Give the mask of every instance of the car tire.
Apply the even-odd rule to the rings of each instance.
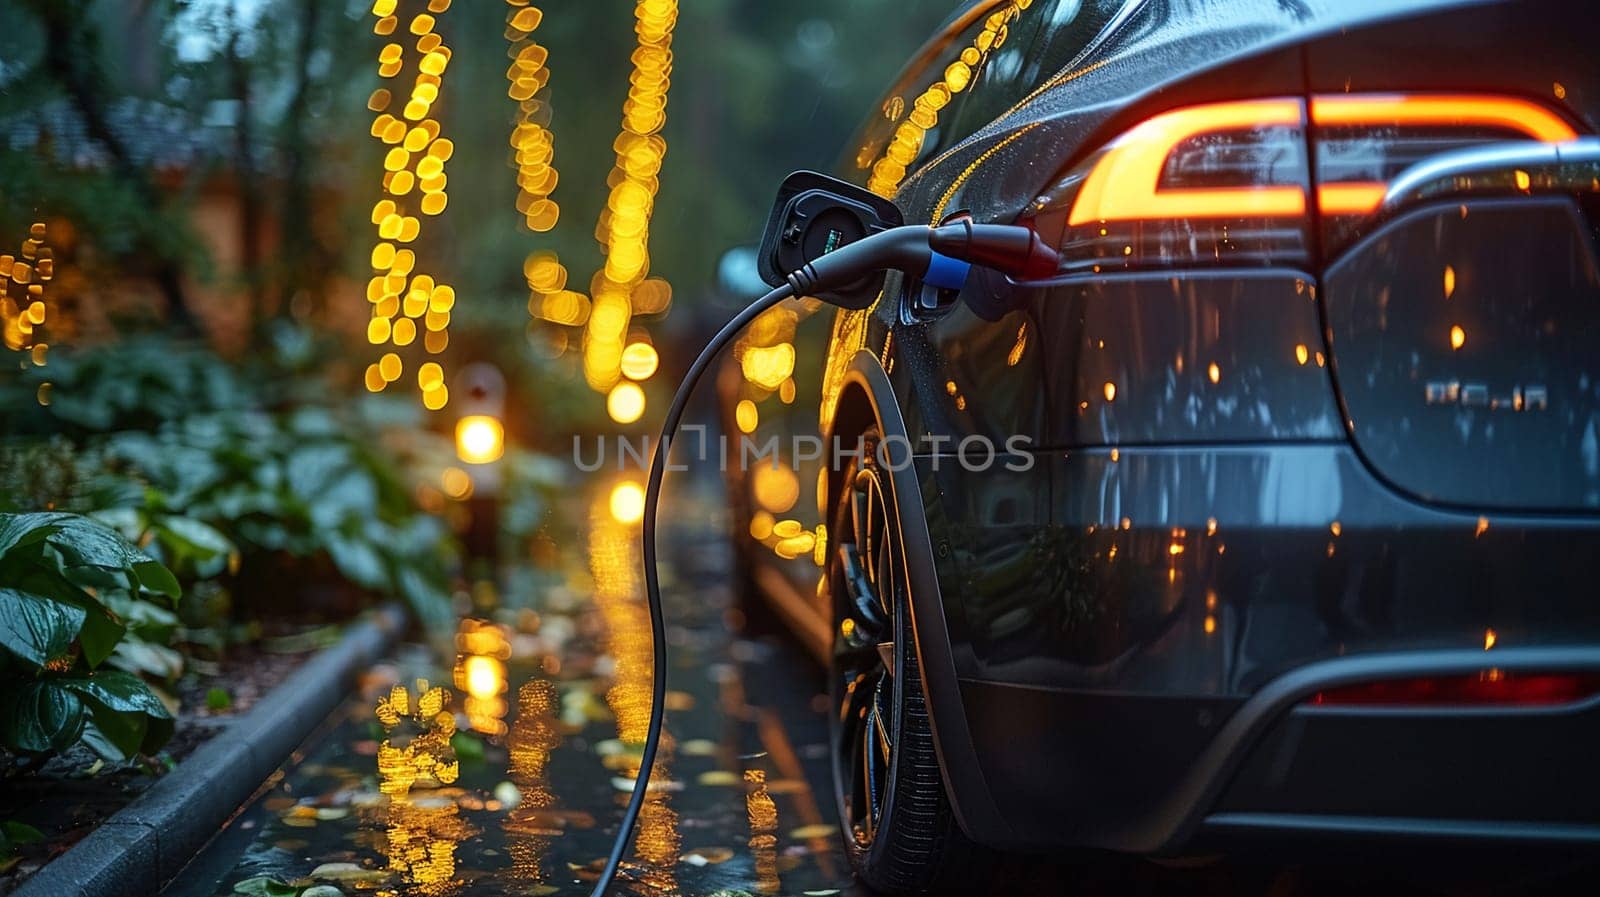
[[[981,883],[991,856],[968,840],[959,827],[947,797],[935,749],[910,621],[910,597],[898,508],[888,476],[871,458],[876,434],[868,434],[865,452],[844,473],[829,533],[829,575],[834,607],[834,649],[830,663],[830,731],[836,800],[846,852],[858,877],[876,891],[895,895],[962,889]]]

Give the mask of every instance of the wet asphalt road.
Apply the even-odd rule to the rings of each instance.
[[[360,689],[166,891],[179,897],[285,893],[315,886],[388,897],[588,894],[638,766],[634,748],[649,709],[649,624],[639,593],[637,527],[610,519],[601,489],[573,531],[555,537],[560,559],[554,572],[513,574],[499,590],[480,583],[454,637],[454,664],[422,644],[405,646],[366,676]],[[667,535],[670,662],[668,734],[640,826],[635,855],[612,893],[648,895],[865,895],[850,879],[832,807],[821,672],[783,638],[742,639],[726,630],[732,565],[715,512],[680,515],[702,523]],[[1329,843],[1255,847],[1249,852],[1156,863],[1093,855],[1056,856],[995,880],[995,894],[1205,894],[1209,895],[1597,893],[1600,879],[1592,858],[1569,854],[1420,853],[1414,848],[1357,851]]]

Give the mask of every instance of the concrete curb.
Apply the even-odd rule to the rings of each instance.
[[[154,897],[171,881],[329,713],[347,697],[350,681],[365,666],[381,658],[407,623],[407,614],[401,606],[389,603],[351,626],[338,643],[311,658],[242,717],[218,734],[123,810],[116,813],[81,842],[36,873],[14,893],[16,897]]]

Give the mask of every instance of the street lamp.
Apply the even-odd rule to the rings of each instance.
[[[499,506],[499,494],[503,477],[500,462],[505,450],[504,415],[506,381],[501,372],[491,364],[480,362],[462,367],[453,390],[462,413],[456,424],[455,433],[456,452],[472,482],[472,493],[465,503],[471,518],[464,540],[469,558],[492,561],[497,557]]]

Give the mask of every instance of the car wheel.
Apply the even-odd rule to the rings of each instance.
[[[856,874],[873,889],[892,894],[920,893],[972,880],[980,851],[960,832],[948,802],[936,756],[909,616],[909,585],[899,519],[888,477],[872,460],[873,439],[869,436],[864,456],[845,471],[833,518],[829,574],[834,606],[834,646],[830,666],[832,756],[836,795],[846,849]]]

